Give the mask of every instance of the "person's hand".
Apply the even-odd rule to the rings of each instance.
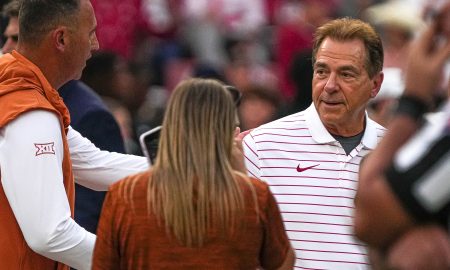
[[[247,136],[253,129],[251,129],[244,131],[241,132],[239,127],[236,127],[234,137],[235,135],[235,141],[241,142],[240,143],[242,147],[242,141],[246,135]]]
[[[242,142],[245,136],[251,132],[251,130],[243,131],[245,132],[240,132],[240,128],[236,127],[234,135],[234,140],[232,152],[232,157],[231,164],[234,169],[245,174],[247,173],[247,170],[245,165],[244,158]]]
[[[427,26],[426,30],[415,40],[411,47],[405,74],[405,94],[415,96],[431,104],[434,96],[437,93],[433,92],[438,88],[442,76],[444,65],[450,54],[450,37],[448,36],[441,35],[441,39],[437,40],[439,35],[439,27],[436,22],[434,24]]]
[[[436,226],[428,226],[424,227],[417,227],[408,232],[393,245],[389,251],[387,258],[388,269],[403,270],[446,270],[450,269],[450,242],[447,233],[443,228]]]

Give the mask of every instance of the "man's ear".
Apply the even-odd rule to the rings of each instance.
[[[52,33],[52,39],[56,49],[62,51],[64,51],[66,47],[68,41],[67,39],[68,35],[68,31],[67,27],[63,26],[59,26],[61,27],[57,27]]]
[[[370,95],[371,98],[375,98],[378,93],[380,90],[384,77],[384,73],[381,71],[372,78],[372,87]]]

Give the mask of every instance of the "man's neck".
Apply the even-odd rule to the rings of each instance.
[[[352,127],[336,126],[325,126],[328,131],[328,132],[334,136],[347,137],[352,137],[357,135],[364,131],[365,124],[363,123],[357,127],[353,126]]]
[[[41,47],[34,47],[28,46],[18,45],[16,50],[23,56],[39,68],[39,69],[43,74],[53,88],[56,89],[60,88],[65,82],[59,79],[58,78],[61,71],[59,69],[59,63],[57,63],[54,57],[49,57],[53,52],[48,51],[45,47],[39,46]]]
[[[355,136],[359,134],[365,130],[366,122],[366,117],[365,113],[363,113],[356,118],[350,119],[336,123],[327,123],[323,121],[322,122],[325,127],[329,133],[337,136],[346,137],[351,137]]]

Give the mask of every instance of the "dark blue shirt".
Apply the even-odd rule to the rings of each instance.
[[[83,136],[87,138],[95,145],[102,150],[113,152],[125,153],[124,145],[119,126],[111,113],[97,94],[85,84],[80,81],[70,81],[59,89],[59,93],[67,107],[70,113],[71,119],[71,126]],[[106,192],[100,192],[91,190],[80,185],[76,184],[75,209],[75,221],[87,230],[93,233],[96,232],[99,217]]]

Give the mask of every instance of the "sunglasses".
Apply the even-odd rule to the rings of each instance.
[[[231,95],[234,102],[237,108],[238,107],[239,107],[242,96],[241,92],[235,87],[233,86],[228,85],[224,87],[229,91],[229,92]]]

